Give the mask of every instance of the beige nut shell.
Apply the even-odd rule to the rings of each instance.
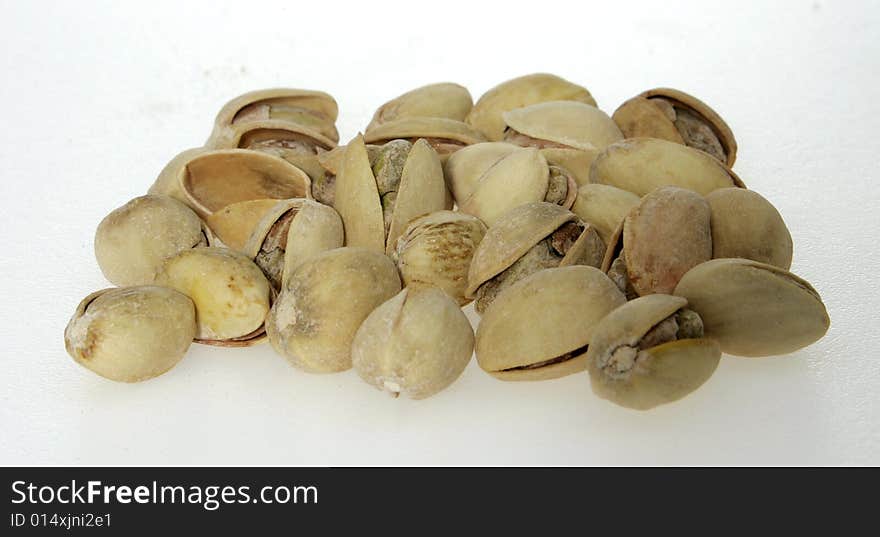
[[[537,139],[546,140],[581,150],[605,149],[610,144],[622,140],[623,136],[617,126],[609,116],[594,106],[574,101],[548,101],[505,112],[503,118],[507,126],[518,132]]]
[[[788,271],[791,265],[793,252],[793,243],[790,233],[781,216],[774,206],[762,196],[754,191],[738,188],[724,188],[713,191],[706,196],[711,212],[713,258],[745,258],[777,266]]]
[[[469,91],[461,85],[447,82],[426,85],[407,92],[385,103],[376,110],[370,123],[367,127],[367,132],[384,123],[406,117],[440,117],[462,122],[472,108],[473,102]]]
[[[591,183],[581,185],[578,189],[577,197],[570,210],[595,228],[606,245],[611,244],[615,231],[629,212],[639,204],[640,198],[631,192],[608,185]]]
[[[481,134],[471,128],[463,122],[441,117],[403,117],[398,119],[380,124],[364,133],[364,141],[369,144],[381,144],[394,139],[413,139],[426,138],[450,140],[462,145],[469,145],[485,141]]]
[[[205,221],[223,245],[237,251],[244,252],[246,244],[257,225],[273,207],[280,202],[276,199],[256,199],[233,203],[205,217]]]

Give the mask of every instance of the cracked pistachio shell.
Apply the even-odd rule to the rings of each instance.
[[[256,199],[231,204],[205,217],[205,221],[224,246],[240,252],[244,252],[246,244],[257,225],[269,211],[280,202],[276,199]]]
[[[295,267],[289,276],[266,321],[266,330],[273,348],[296,367],[312,373],[327,373],[347,370],[352,367],[351,346],[357,330],[370,313],[401,290],[400,280],[394,263],[385,255],[369,249],[344,247],[317,254]]]
[[[466,118],[467,123],[482,133],[491,141],[500,141],[503,137],[506,126],[502,117],[504,112],[547,101],[577,101],[596,107],[596,102],[587,89],[552,74],[536,73],[508,80],[494,87],[481,96]]]
[[[722,188],[714,191],[706,196],[711,212],[711,221],[713,252],[713,258],[745,258],[773,265],[788,270],[792,260],[793,242],[788,229],[779,213],[772,204],[756,192],[739,188]]]
[[[661,186],[675,186],[692,190],[703,195],[720,188],[745,186],[740,179],[721,163],[706,153],[689,147],[664,140],[649,138],[632,138],[610,145],[596,157],[592,165],[590,174],[591,182],[615,186],[642,196]]]
[[[188,162],[198,155],[211,151],[208,148],[200,147],[198,148],[190,148],[179,153],[163,167],[153,184],[148,190],[148,194],[163,195],[170,196],[187,204],[187,199],[179,181],[181,170]]]
[[[216,117],[213,131],[209,139],[209,145],[215,141],[229,136],[232,128],[250,122],[266,120],[278,120],[308,128],[313,131],[322,132],[335,143],[339,139],[334,126],[338,113],[338,107],[334,98],[326,93],[318,91],[284,88],[273,88],[248,92],[233,99],[224,105]]]
[[[550,165],[554,165],[569,171],[578,186],[590,183],[589,175],[592,163],[599,154],[599,150],[594,148],[585,150],[569,148],[551,147],[541,148],[540,151]]]
[[[536,140],[545,141],[580,150],[603,150],[609,145],[623,139],[621,132],[609,116],[594,106],[574,101],[548,101],[506,112],[502,115],[506,124],[512,130]]]
[[[405,286],[409,288],[417,288],[432,286],[440,288],[462,306],[470,302],[465,296],[468,272],[474,252],[486,233],[486,226],[477,218],[466,214],[443,210],[414,219],[398,239],[392,257],[396,262]]]
[[[405,93],[386,103],[378,108],[366,130],[369,131],[381,124],[406,117],[440,117],[463,122],[473,104],[472,98],[468,90],[459,84],[449,83],[437,83],[420,87]]]
[[[186,198],[185,202],[204,218],[234,203],[251,200],[268,199],[311,198],[311,183],[308,175],[298,168],[278,157],[261,152],[243,149],[227,149],[200,153],[179,169],[178,181]]]
[[[445,158],[459,149],[469,145],[486,141],[481,134],[471,128],[465,123],[451,119],[436,117],[403,117],[377,125],[364,133],[364,141],[368,144],[382,144],[395,139],[405,139],[415,143],[419,138],[427,140],[441,157]]]
[[[146,195],[134,199],[114,210],[103,219],[97,228],[94,239],[95,255],[102,272],[109,281],[119,286],[152,284],[156,272],[166,258],[182,250],[208,245],[209,232],[196,214],[182,202],[168,196]]]
[[[632,300],[612,311],[595,326],[587,353],[587,367],[594,393],[600,397],[627,408],[646,410],[681,399],[698,388],[710,378],[720,361],[721,351],[718,343],[710,339],[679,339],[648,346],[641,340],[651,329],[687,305],[686,299],[669,295],[653,294]],[[608,366],[614,354],[629,350],[635,356],[633,367],[624,372],[609,371]]]
[[[195,311],[192,301],[184,295],[172,289],[155,286],[138,286],[134,287],[104,289],[91,294],[80,303],[65,330],[64,338],[67,352],[78,363],[105,378],[121,382],[137,382],[156,377],[169,370],[183,358],[196,333]]]
[[[301,262],[318,253],[343,246],[344,238],[342,222],[335,210],[312,200],[302,199],[278,200],[256,224],[242,252],[256,262],[276,290],[280,290],[286,274]]]
[[[387,237],[378,186],[362,136],[358,135],[346,147],[344,159],[336,179],[335,207],[343,221],[347,246],[363,247],[390,254],[397,239],[413,218],[446,208],[447,193],[441,164],[437,154],[426,141],[420,140],[413,144],[405,162],[397,192]]]
[[[644,92],[622,104],[614,113],[612,117],[627,138],[646,137],[658,138],[685,145],[707,152],[729,167],[733,166],[736,157],[737,145],[732,131],[723,119],[710,107],[695,97],[678,90],[667,88],[656,88]]]
[[[629,213],[622,223],[622,232],[614,237],[615,242],[609,244],[602,268],[607,273],[619,250],[621,241],[626,264],[628,280],[637,294],[644,295],[655,293],[671,294],[681,277],[693,267],[712,258],[712,247],[709,206],[703,197],[689,190],[673,187],[662,187],[644,197],[638,206]]]
[[[359,327],[352,344],[352,365],[361,378],[371,385],[396,397],[401,394],[412,399],[422,399],[435,394],[449,386],[461,375],[471,358],[474,346],[474,333],[469,321],[454,299],[438,288],[425,287],[420,289],[406,288],[374,310]]]
[[[517,146],[504,142],[484,142],[465,147],[451,155],[444,165],[444,172],[449,190],[459,205],[469,198],[479,184],[482,176],[491,168],[503,159],[522,149]]]
[[[476,357],[481,368],[497,378],[504,380],[540,380],[556,378],[586,369],[586,349],[590,342],[595,325],[610,312],[625,303],[626,299],[609,278],[599,270],[585,266],[569,266],[541,270],[521,280],[501,293],[485,312],[476,332]]]
[[[260,342],[264,337],[264,322],[270,306],[272,295],[271,286],[259,267],[244,254],[226,248],[214,247],[201,247],[181,252],[167,259],[157,275],[155,283],[173,288],[190,297],[195,305],[198,326],[196,342],[221,346],[248,346]]]
[[[580,185],[576,199],[570,210],[584,220],[590,223],[597,231],[605,244],[611,244],[615,231],[630,211],[639,204],[640,198],[631,192],[607,185],[590,183]]]
[[[706,337],[717,340],[725,353],[740,356],[765,356],[791,353],[815,342],[825,334],[830,324],[829,316],[817,291],[806,281],[787,271],[774,266],[746,259],[716,259],[698,265],[686,273],[675,289],[674,294],[686,298],[691,308],[702,317]]]

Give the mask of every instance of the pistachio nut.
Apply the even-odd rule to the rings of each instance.
[[[705,195],[714,190],[727,187],[745,187],[741,180],[729,169],[706,153],[689,147],[664,140],[652,138],[631,138],[609,145],[593,162],[590,173],[591,182],[615,186],[642,196],[661,186],[675,186],[692,190],[700,194]]]
[[[502,117],[504,112],[547,101],[574,101],[596,106],[596,102],[587,89],[555,75],[544,73],[536,73],[515,78],[504,82],[494,87],[481,96],[468,115],[466,121],[470,126],[483,133],[489,141],[500,141],[503,137],[506,126]]]
[[[475,310],[482,314],[502,291],[531,274],[543,269],[571,265],[601,266],[605,245],[592,226],[582,221],[573,213],[559,206],[545,202],[536,202],[514,207],[489,228],[473,255],[468,274],[468,283],[465,296],[475,300]]]
[[[272,292],[270,284],[258,266],[243,254],[226,248],[216,247],[200,247],[182,251],[166,260],[156,277],[156,283],[175,289],[190,297],[195,305],[198,328],[196,336],[196,342],[220,346],[248,346],[260,342],[265,337],[264,322],[271,304]]]
[[[709,205],[703,197],[691,191],[675,187],[661,187],[644,197],[636,208],[629,213],[609,244],[601,267],[629,298],[655,293],[671,294],[681,277],[693,267],[712,258],[712,242]]]
[[[392,298],[379,306],[367,317],[356,332],[351,349],[353,367],[362,379],[371,385],[396,397],[401,394],[412,399],[422,399],[435,394],[449,386],[461,375],[471,358],[474,347],[474,332],[468,320],[454,299],[434,286],[417,288],[405,288]]]
[[[588,151],[605,149],[610,144],[622,140],[623,136],[617,126],[609,116],[594,106],[576,101],[548,101],[505,112],[502,116],[507,126],[503,140],[525,147],[548,148],[562,148]]]
[[[716,369],[721,357],[721,348],[714,340],[704,339],[702,322],[698,314],[687,308],[687,301],[680,297],[661,294],[654,294],[635,299],[612,311],[595,326],[586,357],[592,388],[596,395],[624,407],[640,410],[646,410],[681,399],[703,385]]]
[[[412,220],[402,235],[397,239],[392,258],[397,264],[404,286],[415,289],[427,286],[435,286],[446,292],[462,306],[470,302],[465,296],[468,272],[474,252],[481,241],[486,231],[486,227],[479,219],[466,214],[444,210],[432,213]]]
[[[322,176],[317,180],[313,179],[312,186],[313,195],[316,200],[332,207],[335,202],[336,178],[341,168],[345,153],[346,146],[337,146],[329,151],[317,154],[317,159],[324,172]],[[375,163],[381,151],[382,145],[366,144],[366,149],[370,163]]]
[[[533,148],[523,148],[499,142],[472,145],[452,155],[446,164],[446,175],[454,198],[458,204],[460,211],[479,218],[490,227],[505,213],[513,208],[530,202],[545,201],[569,208],[575,200],[577,185],[572,175],[562,168],[549,165],[540,152]]]
[[[66,351],[79,364],[108,379],[123,382],[136,382],[153,378],[169,370],[183,358],[196,333],[195,311],[192,301],[184,295],[172,289],[155,286],[138,286],[106,289],[90,294],[77,307],[65,330],[64,336]]]
[[[437,83],[420,87],[405,93],[389,101],[378,108],[366,130],[367,132],[384,123],[406,117],[438,117],[463,122],[473,105],[472,97],[467,89],[460,85],[452,83]]]
[[[593,267],[581,266],[567,266],[538,271],[510,286],[487,308],[476,331],[476,357],[481,368],[497,378],[504,380],[539,380],[555,378],[584,370],[586,366],[586,353],[595,327],[599,321],[616,308],[624,304],[626,299],[606,275]]]
[[[380,252],[391,253],[397,239],[413,218],[445,208],[447,194],[441,165],[437,154],[426,141],[420,140],[413,144],[405,140],[394,140],[384,145],[372,163],[362,136],[358,136],[347,145],[343,162],[336,180],[336,185],[334,206],[342,218],[346,236],[346,245],[370,248]]]
[[[339,372],[352,367],[351,344],[360,325],[374,309],[400,291],[400,280],[394,263],[385,255],[366,248],[344,247],[320,253],[301,263],[292,270],[266,320],[266,330],[273,348],[298,368],[315,373]]]
[[[711,221],[713,252],[713,258],[745,258],[773,265],[787,270],[791,267],[793,244],[792,239],[788,229],[776,208],[762,196],[753,191],[739,188],[724,188],[713,191],[706,196],[711,212]]]
[[[630,192],[607,185],[590,183],[579,185],[577,197],[570,210],[585,221],[590,222],[599,234],[605,244],[611,244],[615,232],[626,216],[635,207],[639,204],[641,198]]]
[[[243,250],[262,270],[276,291],[280,291],[285,275],[301,262],[318,253],[343,246],[344,238],[342,221],[335,210],[317,202],[305,199],[278,200],[255,226]]]
[[[481,134],[475,131],[463,122],[441,117],[426,117],[410,116],[382,123],[364,132],[364,141],[368,144],[382,145],[390,141],[398,139],[404,139],[414,143],[419,139],[425,139],[444,161],[451,154],[465,146],[485,141]]]
[[[205,221],[215,236],[224,246],[240,252],[244,252],[246,244],[257,225],[273,207],[280,202],[276,199],[254,199],[230,204],[223,208],[206,216]]]
[[[658,138],[685,145],[708,153],[729,167],[733,166],[736,157],[737,145],[731,130],[724,120],[710,107],[695,97],[678,90],[667,88],[655,88],[644,92],[622,104],[614,113],[612,117],[627,138],[646,137]]]
[[[186,198],[179,180],[181,171],[187,163],[200,154],[208,152],[209,149],[202,147],[186,149],[174,156],[163,168],[158,175],[156,179],[149,189],[147,194],[164,195],[172,197],[186,203]]]
[[[210,232],[196,214],[182,202],[168,196],[146,195],[134,199],[114,210],[101,221],[95,233],[94,244],[95,255],[102,272],[109,281],[118,286],[141,285],[152,283],[156,272],[166,258],[182,250],[208,245]]]
[[[702,319],[706,337],[718,340],[724,353],[742,356],[765,356],[791,353],[815,342],[825,334],[830,324],[828,313],[818,293],[808,282],[781,268],[751,260],[734,258],[711,260],[696,266],[686,273],[676,287],[674,294],[685,298]]]
[[[600,152],[598,149],[576,149],[561,147],[544,147],[539,150],[550,165],[557,166],[566,170],[574,179],[578,186],[590,183],[590,170],[593,162]]]

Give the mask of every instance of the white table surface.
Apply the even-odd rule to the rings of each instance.
[[[877,2],[606,2],[589,8],[578,2],[491,3],[443,2],[430,11],[415,2],[305,3],[195,2],[7,2],[0,18],[0,116],[0,193],[2,386],[0,390],[0,464],[880,464],[880,361],[878,273],[880,114],[880,10]],[[772,201],[784,217],[795,240],[794,272],[812,282],[825,299],[833,324],[825,339],[790,356],[756,359],[724,357],[714,377],[689,398],[644,414],[615,407],[592,395],[586,373],[541,383],[503,383],[485,375],[473,361],[459,380],[443,393],[424,401],[395,400],[362,383],[354,372],[316,377],[293,369],[267,345],[242,350],[195,346],[171,373],[136,386],[109,382],[76,365],[64,352],[62,331],[80,298],[107,285],[93,259],[94,227],[107,212],[145,191],[164,164],[179,150],[202,144],[221,105],[236,94],[263,87],[287,86],[326,90],[338,99],[343,143],[365,126],[380,103],[418,85],[446,80],[466,84],[475,98],[500,81],[535,71],[553,72],[589,87],[602,109],[612,112],[622,101],[650,87],[671,86],[691,92],[714,106],[732,126],[740,147],[735,169],[748,185]]]

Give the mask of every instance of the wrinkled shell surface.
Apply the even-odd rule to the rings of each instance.
[[[454,300],[438,288],[427,287],[418,289],[407,288],[375,309],[366,319],[358,330],[352,344],[352,360],[354,368],[362,379],[379,389],[388,392],[395,397],[400,394],[413,399],[421,399],[435,394],[452,384],[462,373],[472,356],[474,345],[474,333],[469,321]]]
[[[829,328],[830,320],[821,298],[808,282],[783,269],[755,261],[742,259],[716,259],[698,265],[685,274],[673,294],[687,298],[691,308],[702,317],[706,337],[716,339],[725,353],[741,356],[765,356],[791,353],[820,339]]]
[[[571,211],[590,224],[595,228],[604,242],[610,244],[615,231],[630,211],[639,204],[640,198],[631,192],[607,185],[590,183],[581,185],[578,190],[578,194]]]
[[[192,301],[181,293],[164,287],[149,286],[107,289],[91,294],[79,304],[65,331],[65,346],[68,353],[77,363],[108,379],[121,382],[136,382],[153,378],[169,370],[182,359],[196,334],[195,310]]]
[[[405,117],[440,117],[462,122],[472,108],[473,102],[469,91],[461,85],[452,83],[438,83],[420,87],[405,93],[378,108],[366,130],[369,131],[381,124]]]
[[[772,204],[756,192],[739,188],[726,188],[716,190],[705,196],[711,210],[711,218],[713,258],[745,258],[777,266],[786,270],[790,269],[793,252],[793,243],[790,233],[781,216]]]
[[[549,101],[505,112],[503,116],[506,125],[517,132],[538,140],[544,140],[581,150],[605,149],[609,145],[623,139],[621,132],[609,116],[594,106],[574,101]]]
[[[152,283],[156,272],[166,258],[180,251],[198,246],[207,246],[208,241],[201,220],[191,209],[179,201],[168,196],[146,195],[132,200],[108,214],[98,226],[94,240],[95,255],[102,272],[109,281],[118,286],[141,285]]]

